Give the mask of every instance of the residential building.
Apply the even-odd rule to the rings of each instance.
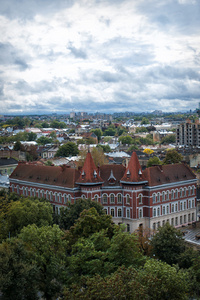
[[[176,145],[179,146],[194,146],[199,147],[200,145],[200,124],[198,119],[195,123],[193,123],[189,120],[188,120],[184,123],[180,123],[182,124],[177,125],[176,134]]]
[[[187,165],[182,163],[176,164],[150,167],[142,171],[138,158],[134,151],[127,166],[113,164],[103,165],[96,168],[90,152],[88,151],[83,167],[79,170],[64,166],[42,166],[31,163],[20,163],[10,177],[10,187],[11,191],[28,196],[44,197],[51,202],[55,211],[59,213],[60,208],[65,206],[68,201],[73,203],[79,198],[89,198],[103,205],[106,213],[111,215],[116,224],[125,223],[128,231],[132,232],[140,226],[154,230],[168,222],[176,227],[187,225],[189,223],[196,221],[196,177],[192,171]]]

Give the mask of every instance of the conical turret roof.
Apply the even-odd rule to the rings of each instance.
[[[91,184],[98,184],[103,183],[103,181],[101,177],[100,178],[98,170],[96,167],[93,160],[91,153],[88,151],[83,167],[81,171],[81,174],[78,180],[77,181],[78,184],[90,185]]]
[[[145,178],[142,172],[142,169],[139,162],[136,152],[133,152],[127,167],[125,173],[120,182],[123,183],[127,183],[131,184],[136,183],[146,182]]]

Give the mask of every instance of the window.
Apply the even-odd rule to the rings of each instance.
[[[115,215],[113,207],[110,212],[112,213],[110,213],[113,218]]]
[[[128,193],[126,196],[126,203],[129,204],[130,204],[130,195]]]
[[[163,206],[162,209],[162,214],[165,215],[166,211],[165,206]]]
[[[71,203],[71,195],[69,193],[68,198],[68,202]]]
[[[14,184],[12,184],[12,192],[14,192]]]
[[[178,197],[178,190],[176,188],[175,195],[176,200]]]
[[[169,200],[169,191],[167,191],[166,196],[166,200]]]
[[[186,210],[186,200],[184,203],[184,210]]]
[[[195,200],[192,200],[192,208],[196,207],[195,206]]]
[[[188,196],[192,195],[191,194],[191,187],[188,187]]]
[[[49,200],[49,193],[50,192],[46,191],[46,199]]]
[[[158,193],[157,196],[157,201],[160,202],[160,193]]]
[[[28,187],[25,188],[26,194],[27,197],[28,195]]]
[[[174,190],[172,190],[171,193],[171,199],[174,199]]]
[[[156,230],[156,223],[153,223],[153,230]]]
[[[195,188],[196,187],[192,186],[192,195],[196,194],[195,193]]]
[[[139,198],[139,204],[142,204],[142,194],[139,194],[138,200]]]
[[[182,199],[183,195],[183,189],[181,187],[180,192],[180,196]]]
[[[153,217],[156,217],[156,208],[154,208],[153,211]]]
[[[67,203],[67,196],[68,195],[64,194],[64,203]]]
[[[176,202],[175,209],[176,213],[178,210],[178,204]]]
[[[158,206],[157,211],[157,216],[160,216],[160,208]]]
[[[33,194],[33,191],[31,187],[30,189],[30,194],[31,198]]]
[[[94,197],[94,201],[97,202],[98,202],[98,195],[95,195]]]
[[[188,214],[188,222],[192,221],[191,220],[191,216],[192,215]]]
[[[162,201],[165,201],[165,192],[163,190],[162,195]]]
[[[110,203],[115,203],[115,196],[116,195],[112,194],[110,196]]]
[[[186,187],[184,187],[184,197],[186,197]]]
[[[165,220],[162,221],[162,226],[166,225],[165,224]]]
[[[85,199],[87,197],[84,195],[82,195],[82,199]]]
[[[188,208],[191,208],[191,201],[189,199],[188,204]]]
[[[122,203],[122,194],[118,194],[117,197],[117,203]]]
[[[183,209],[183,204],[184,203],[180,202],[180,208],[181,212]]]
[[[166,210],[167,210],[167,214],[169,214],[169,205],[167,205]]]
[[[158,229],[160,226],[160,220],[157,224]]]
[[[57,192],[55,192],[55,201],[56,203],[58,199],[57,195]]]
[[[153,203],[157,202],[156,201],[156,194],[154,192],[153,197]]]
[[[62,202],[62,196],[60,192],[58,196],[59,198],[59,202]]]
[[[53,192],[51,190],[50,195],[50,201],[54,200],[53,199]]]
[[[187,221],[186,215],[184,215],[184,223],[188,222]]]
[[[118,217],[122,217],[122,209],[120,207],[118,210]]]
[[[22,187],[22,192],[25,197],[25,187]]]
[[[179,225],[178,224],[178,217],[176,217],[175,220],[175,226]]]
[[[131,210],[127,209],[127,218],[130,218],[130,211]]]
[[[103,203],[107,203],[107,194],[103,194]]]
[[[174,223],[174,218],[172,218],[171,220],[171,224],[173,227]]]
[[[127,232],[130,232],[130,226],[131,225],[127,224]]]
[[[182,220],[182,216],[180,216],[180,224],[181,226],[183,221]]]
[[[104,209],[105,214],[107,215],[107,209]]]
[[[192,221],[194,221],[194,213],[192,213]]]
[[[142,218],[143,216],[142,208],[140,208],[139,211],[139,218]]]
[[[171,208],[171,212],[174,213],[174,204],[172,204]]]

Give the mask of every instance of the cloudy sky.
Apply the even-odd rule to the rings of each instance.
[[[4,0],[0,0],[0,114],[67,113],[71,111],[104,112],[108,113],[128,111],[137,112],[152,111],[157,109],[165,111],[186,111],[190,109],[194,110],[200,101],[200,0]]]

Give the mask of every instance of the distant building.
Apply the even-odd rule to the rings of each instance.
[[[176,135],[176,145],[178,146],[182,145],[187,146],[200,146],[200,124],[198,119],[195,123],[193,123],[189,120],[188,120],[184,123],[180,124],[177,126]]]
[[[90,152],[88,152],[82,169],[71,168],[65,165],[61,166],[44,166],[31,163],[23,163],[19,164],[10,177],[10,191],[27,196],[36,196],[40,198],[45,198],[52,203],[54,211],[59,213],[60,208],[65,206],[68,201],[73,203],[79,198],[89,198],[93,201],[100,202],[104,207],[105,212],[113,217],[113,221],[117,224],[125,223],[128,231],[133,232],[140,226],[154,230],[168,222],[176,227],[187,225],[189,223],[196,221],[196,177],[190,168],[184,164],[176,164],[150,167],[142,171],[137,155],[134,151],[126,168],[124,165],[113,164],[103,165],[97,168],[94,163]]]

